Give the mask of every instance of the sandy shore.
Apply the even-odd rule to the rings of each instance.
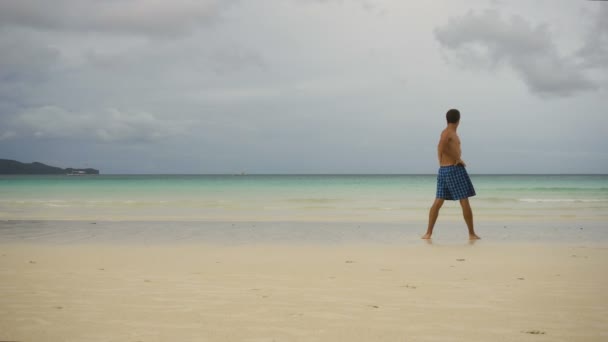
[[[0,244],[0,341],[396,341],[608,341],[608,248],[559,246],[487,245],[483,243],[468,245],[373,246],[353,245],[336,246],[296,245],[212,246],[203,244],[114,246],[99,244],[58,245],[42,244]]]

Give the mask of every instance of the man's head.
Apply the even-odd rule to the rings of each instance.
[[[460,112],[456,109],[450,109],[446,114],[446,119],[448,124],[458,124],[460,119]]]

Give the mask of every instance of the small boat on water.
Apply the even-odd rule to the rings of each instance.
[[[99,175],[99,170],[90,168],[67,168],[66,170],[65,168],[66,175],[71,176],[76,176],[95,175]]]
[[[90,175],[93,173],[87,173],[86,171],[82,170],[72,170],[72,171],[66,174],[66,175],[71,176],[79,176]]]

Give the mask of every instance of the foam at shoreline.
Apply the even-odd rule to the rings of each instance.
[[[387,223],[383,222],[271,222],[247,221],[243,222],[169,221],[0,221],[0,243],[41,243],[62,244],[85,243],[139,244],[207,243],[225,245],[239,245],[267,243],[282,244],[355,244],[413,245],[421,243],[420,236],[426,231],[426,222]],[[605,223],[596,221],[578,221],[574,222],[562,221],[549,222],[543,221],[511,222],[477,221],[476,226],[477,233],[483,238],[482,243],[494,243],[507,244],[511,243],[554,244],[570,245],[587,244],[595,245],[608,244],[608,230]],[[464,222],[457,221],[439,220],[435,228],[433,239],[449,243],[466,241],[468,236]]]

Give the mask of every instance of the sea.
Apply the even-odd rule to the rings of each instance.
[[[327,239],[331,240],[355,238],[383,241],[392,241],[410,233],[417,237],[426,227],[429,209],[435,197],[436,175],[91,175],[79,176],[57,175],[1,175],[0,180],[0,242],[34,238],[61,229],[82,233],[80,237],[93,235],[111,238],[112,234],[131,238],[154,238],[205,239],[211,237],[226,241],[261,237],[267,240]],[[477,194],[470,199],[478,234],[504,238],[531,238],[530,232],[543,232],[535,238],[569,239],[569,232],[587,231],[587,239],[608,239],[608,175],[470,175]],[[435,235],[453,237],[466,231],[458,201],[446,201],[440,213]],[[303,231],[314,232],[307,236]]]

